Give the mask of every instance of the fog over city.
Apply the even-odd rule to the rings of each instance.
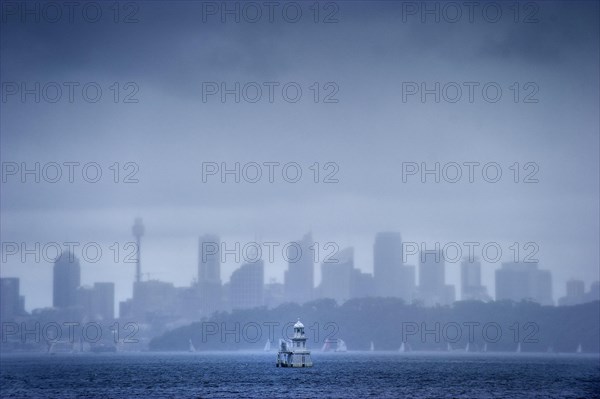
[[[81,285],[105,281],[115,282],[115,305],[131,297],[136,263],[115,262],[109,246],[135,241],[130,229],[136,216],[146,225],[141,250],[142,277],[189,286],[198,273],[200,235],[216,233],[229,249],[237,242],[292,242],[311,232],[315,242],[354,248],[354,266],[366,273],[373,273],[373,246],[377,232],[399,231],[403,241],[421,244],[479,242],[475,255],[482,260],[482,282],[494,298],[494,271],[514,257],[509,247],[518,242],[521,260],[529,251],[522,245],[536,243],[540,268],[551,271],[554,302],[565,295],[565,283],[571,279],[583,280],[587,287],[599,278],[599,238],[598,2],[541,3],[536,23],[515,23],[507,8],[498,23],[488,23],[478,12],[471,23],[464,14],[459,22],[422,23],[420,13],[407,15],[401,3],[381,2],[369,8],[360,2],[340,2],[336,23],[315,23],[307,5],[298,23],[285,23],[277,10],[272,23],[267,20],[222,23],[221,13],[207,14],[202,2],[140,2],[135,23],[114,23],[110,9],[100,21],[89,24],[77,12],[72,23],[64,16],[59,22],[19,23],[20,14],[3,12],[1,73],[2,77],[1,150],[3,177],[1,194],[1,242],[25,243],[32,249],[36,243],[96,242],[104,249],[98,262],[86,262],[79,248],[74,251],[81,263]],[[3,252],[1,277],[18,277],[26,311],[52,306],[52,262]],[[22,174],[23,163],[32,170],[36,162],[62,164],[62,178],[56,183]],[[262,177],[255,183],[220,173],[223,166],[233,170],[236,162],[262,165]],[[269,183],[267,162],[300,164],[302,178],[295,184],[283,179],[280,165]],[[265,262],[265,281],[283,282],[287,263],[278,251],[273,262]],[[46,97],[56,97],[53,86],[36,103],[34,94],[21,94],[23,81],[29,89],[55,81],[62,87],[62,97],[54,103]],[[103,177],[95,184],[81,178],[81,164],[99,163]],[[481,247],[490,241],[502,247],[502,259],[493,263],[482,259]],[[91,81],[102,87],[102,98],[96,102],[86,101],[80,89]],[[481,167],[488,163],[500,164],[502,176],[495,184],[484,179]],[[460,286],[460,261],[446,264],[446,283]],[[290,81],[302,89],[302,98],[292,103],[280,89]],[[223,284],[241,264],[230,257],[221,266]],[[436,162],[451,178],[420,175],[423,166],[433,170]],[[446,92],[421,96],[421,82],[429,89],[454,82]],[[254,82],[245,93],[221,95],[221,82],[230,90]],[[462,178],[452,184],[456,169],[442,168],[449,163],[462,165]],[[64,162],[79,162],[71,183]],[[463,95],[457,102],[447,101],[458,85]],[[465,163],[478,162],[471,183]],[[72,103],[65,82],[77,82]],[[499,101],[487,100],[498,86],[503,90]],[[256,86],[262,87],[262,97],[254,103],[246,100],[255,98]],[[315,287],[320,283],[320,262],[315,264]],[[276,82],[271,103],[266,82]],[[405,262],[418,267],[418,255],[412,255]],[[486,95],[481,90],[489,82],[495,83]],[[466,82],[473,82],[473,102]],[[321,9],[321,21],[332,10]],[[315,184],[315,162],[320,173]],[[334,182],[323,182],[331,172]],[[523,181],[530,173],[535,182]],[[206,173],[215,164],[219,171]]]
[[[0,4],[0,397],[343,398],[597,398],[600,394],[600,1],[326,1],[83,0],[79,1],[3,0]]]

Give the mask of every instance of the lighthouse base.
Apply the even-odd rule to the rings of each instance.
[[[313,365],[311,356],[309,352],[303,352],[299,353],[291,352],[279,352],[277,358],[276,367],[291,367],[295,368],[312,367]]]

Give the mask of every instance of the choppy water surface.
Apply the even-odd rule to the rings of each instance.
[[[21,355],[1,355],[0,386],[2,397],[80,398],[85,397],[162,397],[185,398],[224,397],[292,397],[373,398],[390,397],[431,398],[448,397],[470,398],[511,397],[578,398],[600,397],[600,365],[598,356],[459,354],[334,353],[330,354],[313,353],[315,367],[308,369],[289,369],[275,368],[275,353],[143,353],[137,354]]]

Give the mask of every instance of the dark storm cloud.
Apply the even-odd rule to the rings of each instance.
[[[38,103],[12,101],[2,104],[1,158],[4,162],[97,161],[109,178],[112,162],[134,161],[139,165],[139,183],[126,185],[110,183],[2,184],[2,239],[63,239],[93,234],[99,237],[127,236],[133,216],[145,216],[151,234],[161,237],[216,231],[238,237],[255,231],[294,239],[311,226],[318,232],[356,246],[359,267],[369,271],[373,232],[397,229],[410,239],[532,239],[546,242],[546,263],[557,272],[556,284],[571,276],[561,267],[577,257],[576,275],[597,275],[598,254],[591,250],[598,238],[598,33],[598,3],[540,3],[539,24],[514,23],[509,15],[500,22],[421,23],[418,15],[403,22],[401,2],[340,2],[339,24],[314,24],[309,17],[298,23],[222,23],[216,18],[203,23],[201,2],[140,2],[139,24],[114,24],[109,20],[93,23],[32,24],[2,23],[0,67],[3,81],[96,81],[102,84],[109,100],[111,82],[136,82],[140,88],[138,104]],[[462,161],[499,162],[506,168],[514,162],[534,161],[540,165],[539,185],[515,185],[507,177],[499,184],[402,184],[401,163]],[[220,184],[218,177],[203,185],[201,173],[203,161],[226,162],[300,161],[307,177],[312,163],[332,161],[339,165],[339,183],[330,185],[302,183]],[[240,103],[202,102],[202,81],[228,82],[299,81],[306,95],[300,103]],[[421,103],[418,97],[404,104],[400,90],[404,81],[450,82],[459,81],[499,82],[505,91],[502,102]],[[538,83],[540,104],[512,103],[509,86],[516,81]],[[314,81],[339,84],[339,104],[311,103],[309,87]],[[157,251],[154,266],[158,269],[171,255]],[[196,247],[186,251],[193,266]]]

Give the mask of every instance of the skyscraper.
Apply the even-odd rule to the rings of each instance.
[[[416,275],[415,266],[411,265],[403,265],[399,267],[398,275],[398,296],[403,299],[407,303],[411,303],[414,298],[416,289],[415,285],[416,279]]]
[[[308,233],[299,241],[294,245],[290,245],[287,250],[288,268],[284,275],[285,295],[287,301],[302,303],[309,301],[313,299],[314,281],[314,266],[313,251],[310,247],[313,245],[312,234]]]
[[[110,320],[114,319],[114,283],[110,282],[95,282],[93,288],[91,302],[91,312],[94,317],[104,320]]]
[[[199,239],[199,246],[198,282],[213,282],[221,284],[220,273],[220,244],[218,235],[206,234]]]
[[[401,276],[400,268],[403,266],[403,254],[401,237],[400,233],[394,232],[381,232],[376,234],[373,250],[374,261],[373,265],[374,269],[374,278],[376,295],[384,297],[396,297],[400,296],[400,278],[405,276]]]
[[[481,262],[477,259],[473,259],[472,263],[466,257],[461,263],[461,300],[488,300],[489,298],[486,287],[481,284]]]
[[[138,283],[141,281],[141,260],[140,256],[141,250],[141,237],[145,234],[145,229],[141,218],[136,218],[133,225],[132,229],[132,233],[136,239],[136,267],[135,282]]]
[[[370,297],[375,295],[375,291],[374,282],[372,274],[368,273],[364,273],[360,270],[356,268],[353,268],[350,283],[350,298],[359,298]]]
[[[230,279],[229,292],[230,305],[231,309],[242,309],[263,306],[264,302],[264,264],[262,260],[255,261],[257,262],[243,264],[241,267],[233,272]]]
[[[0,317],[4,320],[9,320],[22,313],[20,296],[19,291],[19,278],[0,278]]]
[[[210,315],[216,311],[222,309],[222,287],[220,273],[220,258],[221,254],[219,237],[211,234],[207,234],[199,238],[198,283],[200,306],[201,312],[206,315]]]
[[[351,290],[354,271],[354,249],[350,247],[339,252],[335,257],[338,261],[337,263],[323,263],[321,266],[321,283],[319,287],[319,296],[323,298],[331,298],[336,300],[340,304],[351,298],[352,294]]]
[[[77,290],[80,285],[80,265],[79,261],[72,253],[65,251],[57,258],[54,264],[53,275],[53,306],[59,308],[65,308],[78,305],[77,300],[78,297]]]
[[[455,295],[454,286],[445,284],[445,259],[443,251],[437,249],[428,251],[421,251],[420,255],[419,272],[419,298],[426,306],[439,305],[448,305],[455,301]]]
[[[496,300],[511,300],[515,301],[528,300],[532,300],[543,305],[553,305],[552,290],[552,279],[550,271],[546,270],[539,270],[538,263],[522,263],[508,262],[502,263],[501,268],[496,270]]]

